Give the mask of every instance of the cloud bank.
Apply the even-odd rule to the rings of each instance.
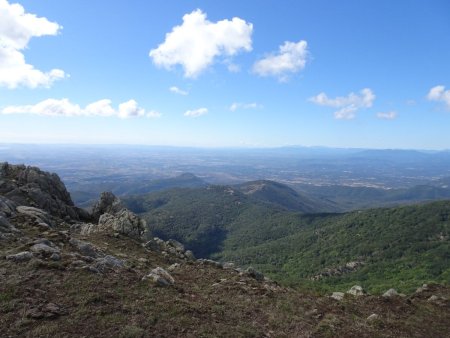
[[[309,101],[322,106],[327,106],[340,109],[334,112],[335,119],[352,119],[356,117],[356,113],[361,109],[373,107],[372,106],[375,99],[375,96],[372,90],[368,88],[365,88],[360,91],[360,96],[352,92],[344,97],[337,97],[333,99],[328,97],[325,93],[321,93],[316,96],[310,98]]]
[[[207,14],[198,9],[191,13],[183,15],[183,24],[173,27],[172,31],[165,36],[165,41],[156,48],[151,50],[149,54],[155,65],[168,69],[172,69],[176,65],[182,65],[185,77],[191,78],[195,78],[201,73],[214,63],[215,59],[222,56],[229,58],[241,51],[252,51],[252,41],[251,37],[253,29],[253,25],[237,17],[235,17],[230,20],[222,20],[215,23],[207,20]]]
[[[31,38],[49,35],[57,35],[62,27],[58,24],[43,17],[38,17],[34,14],[26,13],[24,8],[19,4],[9,4],[7,0],[0,0],[0,86],[6,87],[10,89],[14,89],[20,86],[32,88],[41,87],[48,87],[52,85],[54,81],[61,79],[65,77],[65,72],[60,69],[53,69],[47,72],[36,69],[33,65],[26,63],[23,50],[26,49]]]
[[[66,116],[70,117],[79,116],[94,116],[109,117],[114,116],[124,119],[134,117],[159,117],[162,115],[155,111],[148,111],[138,106],[138,104],[135,100],[131,100],[119,104],[118,109],[113,109],[111,100],[107,99],[103,99],[89,104],[84,108],[82,108],[77,104],[72,103],[66,98],[62,99],[47,99],[34,105],[10,106],[3,108],[0,113],[5,115],[12,114],[30,114],[44,116]]]

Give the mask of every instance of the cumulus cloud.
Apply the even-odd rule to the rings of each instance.
[[[208,113],[208,109],[206,108],[198,108],[200,109],[190,110],[186,111],[184,114],[185,117],[198,117],[204,115]]]
[[[188,92],[179,88],[175,86],[173,86],[168,89],[173,93],[185,96],[189,94]]]
[[[445,90],[445,86],[441,85],[439,85],[430,89],[429,94],[428,92],[427,98],[428,100],[433,101],[443,102],[446,106],[446,107],[450,109],[450,90]]]
[[[395,111],[391,111],[389,112],[379,112],[376,114],[377,118],[382,119],[388,120],[392,120],[396,118],[397,117],[397,113]]]
[[[12,89],[22,86],[33,88],[41,86],[47,87],[51,86],[54,81],[65,77],[64,71],[59,69],[53,69],[47,72],[42,71],[37,69],[32,65],[26,63],[23,50],[27,48],[29,42],[32,37],[39,37],[47,35],[57,35],[62,27],[58,24],[43,17],[38,17],[34,14],[26,13],[24,8],[19,4],[11,4],[6,0],[0,0],[0,85]]]
[[[103,116],[101,117],[115,116],[121,118],[140,117],[144,116],[151,117],[158,117],[162,115],[154,111],[147,112],[144,108],[139,107],[136,101],[132,100],[119,104],[118,109],[113,109],[111,100],[107,99],[103,99],[89,104],[84,108],[82,108],[77,104],[72,103],[66,98],[62,99],[47,99],[34,105],[10,106],[3,108],[0,112],[2,114],[31,114],[45,116]]]
[[[335,119],[351,119],[355,118],[357,111],[364,108],[371,108],[375,99],[375,96],[372,90],[368,88],[365,88],[360,91],[360,96],[352,92],[348,95],[344,97],[337,97],[333,99],[328,97],[325,93],[321,93],[316,96],[310,98],[309,101],[322,106],[327,106],[340,109],[334,112]]]
[[[303,40],[296,42],[292,42],[286,41],[283,45],[279,46],[279,50],[278,53],[273,53],[257,61],[253,66],[253,72],[261,76],[272,76],[276,77],[281,81],[287,81],[291,75],[296,73],[305,68],[306,63],[309,53],[307,47],[307,42]]]
[[[229,58],[241,51],[252,51],[252,42],[251,37],[253,29],[253,25],[240,18],[235,17],[230,20],[225,19],[214,23],[207,19],[207,14],[198,9],[191,13],[183,15],[183,23],[173,28],[171,32],[166,34],[165,41],[156,48],[151,50],[149,54],[155,65],[169,69],[173,68],[176,65],[182,65],[185,77],[195,78],[203,71],[213,64],[216,58],[222,56]]]
[[[233,102],[229,108],[231,111],[235,111],[239,109],[262,109],[263,107],[263,105],[256,103],[239,103],[235,102],[234,104]]]

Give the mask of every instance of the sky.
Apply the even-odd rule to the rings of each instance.
[[[275,147],[291,145],[341,147],[429,149],[450,149],[450,1],[393,0],[297,1],[236,1],[42,0],[0,0],[0,143],[136,144],[209,147]]]

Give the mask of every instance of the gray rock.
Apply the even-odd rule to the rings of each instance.
[[[109,255],[96,259],[92,266],[93,267],[99,271],[103,273],[109,270],[117,270],[123,268],[126,264],[121,260],[113,256]]]
[[[38,223],[44,223],[53,226],[53,224],[49,215],[47,212],[41,209],[33,207],[27,206],[17,206],[16,211],[20,214],[22,214],[28,216],[32,218]]]
[[[196,259],[192,251],[190,250],[188,250],[184,252],[184,256],[187,257],[185,258],[191,261],[194,261]]]
[[[330,297],[336,300],[340,301],[344,299],[345,294],[342,292],[333,292],[331,296]]]
[[[16,262],[20,262],[29,261],[32,257],[33,259],[33,255],[32,253],[28,251],[24,251],[16,254],[6,256],[7,261],[8,260],[11,260]]]
[[[179,268],[181,265],[179,263],[175,263],[171,265],[166,269],[171,272],[172,272]]]
[[[160,252],[165,250],[165,242],[160,239],[156,237],[155,238],[148,241],[144,244],[144,247],[148,249],[153,251]]]
[[[50,257],[51,260],[56,261],[60,261],[61,259],[61,257],[59,253],[53,253]]]
[[[7,233],[18,232],[18,231],[10,222],[7,218],[1,215],[0,216],[0,233]]]
[[[4,196],[18,205],[29,206],[45,210],[51,215],[62,218],[68,216],[72,219],[79,219],[79,209],[75,207],[67,190],[58,175],[42,171],[35,167],[27,167],[23,165],[11,165],[7,163],[0,163],[0,195]]]
[[[226,269],[233,269],[235,268],[235,264],[232,262],[227,262],[223,263],[223,268]]]
[[[124,209],[119,212],[115,214],[106,213],[100,216],[98,227],[98,231],[111,232],[109,233],[117,232],[126,236],[137,239],[141,239],[147,231],[147,226],[145,221],[127,209]]]
[[[428,284],[424,284],[416,290],[416,293],[421,293],[425,291],[429,290]]]
[[[55,253],[58,253],[59,255],[60,250],[56,248],[54,248],[48,245],[41,243],[37,244],[35,244],[29,249],[33,252],[40,255],[46,256],[50,256]]]
[[[126,208],[121,201],[111,192],[102,192],[99,201],[95,203],[92,209],[92,216],[97,222],[100,218],[100,216],[106,213],[113,215]]]
[[[178,252],[184,252],[185,250],[184,245],[177,241],[173,239],[169,239],[167,242],[167,245],[173,247]]]
[[[14,215],[16,211],[17,204],[4,196],[0,196],[0,215],[2,215],[5,217],[10,217]]]
[[[362,287],[358,285],[354,285],[356,286],[352,286],[347,292],[347,293],[352,295],[355,296],[363,296],[365,293]]]
[[[82,255],[94,258],[95,258],[99,257],[98,250],[95,246],[88,242],[79,240],[74,238],[70,239],[69,243],[79,250]]]
[[[395,289],[391,288],[392,289],[387,290],[382,296],[386,298],[390,298],[392,297],[399,296],[398,292]]]
[[[174,284],[175,282],[174,278],[165,270],[162,268],[158,267],[154,269],[149,273],[149,274],[143,277],[143,280],[150,280],[155,284],[158,286],[169,286]]]
[[[264,275],[260,272],[256,270],[252,267],[248,267],[245,271],[245,274],[257,280],[258,281],[263,281],[264,279]]]

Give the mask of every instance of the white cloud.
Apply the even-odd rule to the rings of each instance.
[[[170,91],[177,94],[185,96],[189,94],[188,92],[179,88],[175,86],[173,86],[169,88]]]
[[[26,63],[24,55],[22,51],[27,48],[29,42],[32,37],[39,37],[47,35],[57,35],[62,27],[58,24],[43,17],[38,17],[34,14],[26,13],[23,7],[19,4],[9,4],[7,0],[0,0],[0,85],[12,89],[22,86],[33,88],[41,86],[47,87],[51,86],[54,81],[64,78],[66,76],[63,70],[55,69],[45,72],[34,68],[34,66]]]
[[[251,37],[253,29],[253,25],[237,17],[235,17],[230,20],[223,20],[213,23],[207,19],[207,14],[198,9],[191,13],[183,15],[183,23],[173,28],[171,32],[166,34],[165,41],[156,48],[151,50],[149,55],[157,66],[163,67],[169,69],[176,65],[181,65],[184,69],[184,74],[186,77],[195,78],[210,65],[214,63],[215,58],[222,56],[229,58],[241,51],[252,51],[252,42]]]
[[[232,104],[231,105],[229,108],[231,111],[235,111],[239,109],[262,109],[263,107],[263,105],[256,103],[238,103],[236,102]]]
[[[198,109],[185,111],[184,116],[189,117],[198,117],[204,115],[208,113],[208,109],[206,108],[200,108]]]
[[[441,85],[439,85],[430,89],[429,94],[428,92],[427,98],[428,100],[433,101],[444,102],[446,106],[446,107],[450,109],[450,90],[445,90],[445,86]]]
[[[364,108],[369,108],[372,106],[375,99],[375,96],[371,89],[365,88],[360,91],[360,96],[352,92],[348,95],[344,97],[337,97],[333,99],[328,97],[325,93],[321,93],[316,96],[310,98],[309,101],[322,106],[327,106],[340,109],[334,112],[335,119],[351,119],[355,118],[357,111]]]
[[[395,111],[392,111],[388,112],[379,112],[376,114],[377,118],[381,119],[392,120],[396,118],[397,117],[397,113]]]
[[[303,40],[296,42],[298,43],[286,41],[283,45],[279,46],[279,53],[273,53],[258,61],[253,66],[253,72],[261,76],[272,76],[276,77],[281,81],[287,81],[291,75],[296,73],[304,69],[309,53],[307,47],[307,42]]]
[[[120,104],[117,110],[113,108],[109,99],[104,99],[88,104],[85,108],[81,108],[78,104],[71,103],[67,98],[62,99],[47,99],[34,105],[10,106],[3,108],[0,112],[2,114],[31,114],[45,116],[103,116],[101,117],[115,116],[120,118],[139,117],[143,116],[152,117],[158,117],[162,115],[154,111],[147,112],[142,108],[140,108],[135,100],[130,100]]]

